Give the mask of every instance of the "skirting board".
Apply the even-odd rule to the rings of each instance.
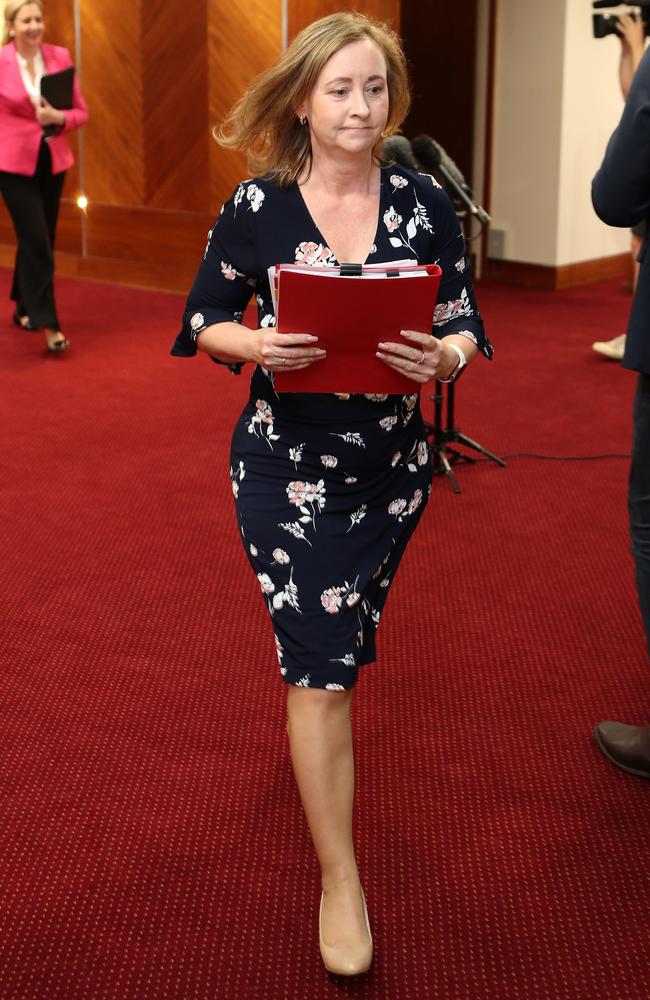
[[[546,266],[529,263],[485,258],[482,277],[485,280],[538,290],[556,290],[594,282],[607,278],[619,276],[631,280],[632,274],[631,256],[628,252],[613,256],[559,266]]]
[[[56,275],[102,282],[165,292],[187,294],[193,282],[197,266],[193,262],[184,267],[169,268],[152,263],[96,257],[89,257],[63,252],[56,252]],[[10,268],[14,267],[15,247],[0,243],[0,266]]]
[[[196,269],[196,261],[189,262],[184,266],[166,267],[150,262],[120,260],[112,258],[86,257],[77,254],[58,252],[56,256],[56,273],[63,276],[93,280],[183,294],[191,287]],[[632,272],[630,254],[624,254],[556,267],[486,258],[481,279],[499,283],[539,290],[556,290],[595,282],[602,279],[619,276],[631,280]],[[14,267],[15,247],[0,243],[0,266]]]

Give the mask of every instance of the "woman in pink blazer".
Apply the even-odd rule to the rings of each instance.
[[[43,75],[56,72],[72,65],[70,54],[65,48],[42,43],[44,28],[42,0],[8,0],[5,6],[5,34],[0,52],[0,190],[13,222],[18,242],[11,297],[15,302],[14,322],[27,329],[44,329],[48,350],[58,353],[69,346],[61,330],[54,295],[54,245],[56,225],[65,172],[75,162],[65,133],[85,123],[88,117],[87,108],[75,79],[73,105],[70,110],[57,110],[40,96],[40,80]],[[49,138],[42,137],[45,125],[55,125],[57,132]]]

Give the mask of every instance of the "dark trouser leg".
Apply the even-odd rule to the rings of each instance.
[[[41,188],[45,218],[51,249],[54,250],[57,223],[61,198],[65,177],[65,171],[57,174],[51,174],[51,161],[48,148],[46,157],[39,156],[37,175]]]
[[[635,560],[638,597],[650,656],[650,376],[642,373],[638,378],[633,414],[633,449],[629,483],[628,504],[633,555]]]
[[[16,301],[19,313],[28,315],[35,325],[59,329],[59,324],[54,296],[54,263],[53,248],[58,210],[65,174],[51,175],[49,150],[43,142],[39,156],[36,173],[31,177],[0,171],[0,191],[12,218],[18,244],[11,297]]]

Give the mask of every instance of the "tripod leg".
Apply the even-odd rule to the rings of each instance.
[[[443,470],[450,482],[454,493],[460,494],[461,490],[451,465],[448,460],[443,450],[436,450],[433,465],[433,475]]]
[[[446,452],[449,458],[451,464],[455,464],[459,462],[470,463],[474,464],[477,460],[466,453],[460,452],[451,447],[447,447]],[[456,436],[451,440],[456,441]]]
[[[506,462],[479,444],[460,432],[455,432],[454,440],[481,453],[503,467],[507,467]]]

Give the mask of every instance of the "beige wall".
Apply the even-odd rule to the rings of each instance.
[[[506,260],[556,266],[624,253],[629,245],[628,234],[603,227],[592,212],[589,197],[591,179],[600,162],[608,137],[618,121],[623,106],[617,76],[619,42],[615,38],[591,39],[591,5],[573,0],[548,0],[542,5],[532,0],[500,0],[498,13],[491,205],[494,226],[506,232]]]
[[[560,149],[560,193],[556,256],[559,264],[619,253],[629,247],[629,235],[627,231],[611,229],[598,220],[591,205],[590,192],[591,179],[601,163],[608,140],[621,115],[624,104],[618,81],[618,65],[620,42],[614,36],[596,40],[592,38],[590,11],[574,0],[567,0],[565,15],[564,79]]]

